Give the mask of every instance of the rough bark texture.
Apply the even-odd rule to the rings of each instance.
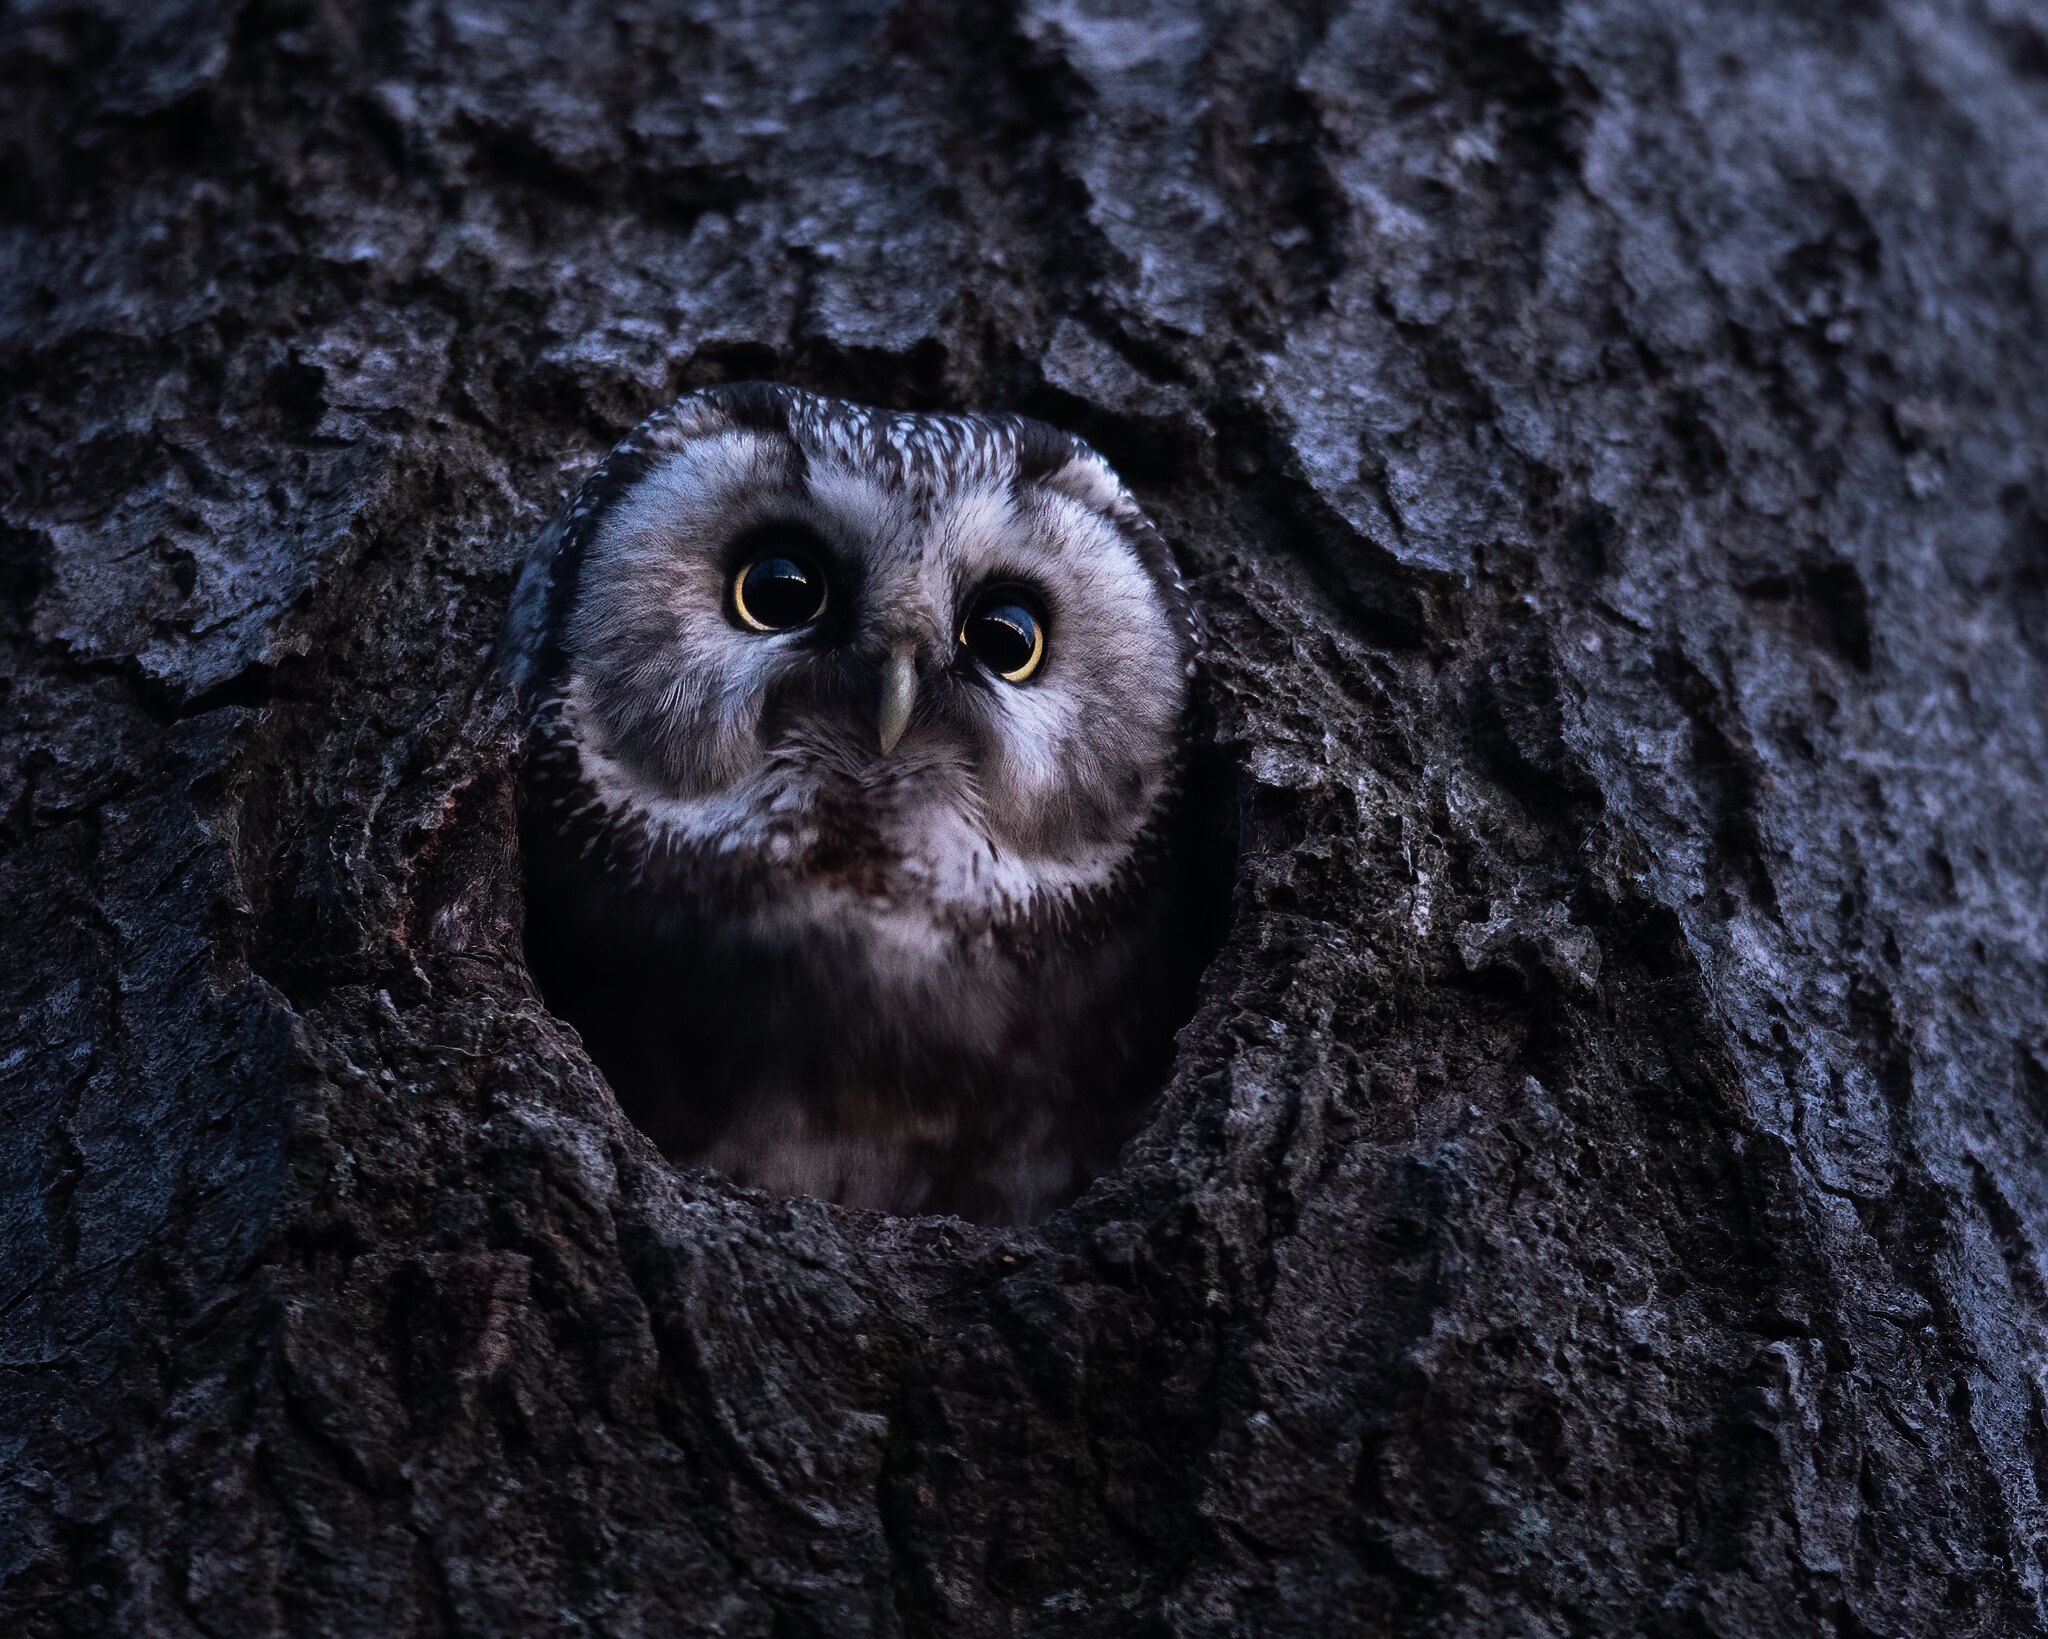
[[[2048,1584],[2048,31],[2030,0],[1587,0],[798,4],[16,3],[0,19],[0,585],[0,1620],[14,1634],[2016,1634],[2039,1628]],[[576,476],[628,423],[689,384],[758,374],[890,404],[1033,409],[1097,440],[1164,523],[1202,600],[1218,744],[1241,772],[1231,927],[1156,1113],[1116,1172],[1041,1228],[1006,1232],[754,1198],[660,1161],[525,978],[505,725],[489,657],[515,559]]]

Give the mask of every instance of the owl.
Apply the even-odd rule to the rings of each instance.
[[[529,965],[549,1006],[575,1026],[631,1118],[674,1160],[715,1167],[742,1184],[875,1210],[1026,1222],[1072,1194],[1113,1156],[1166,1067],[1190,980],[1184,801],[1196,640],[1189,604],[1165,544],[1104,460],[1074,436],[1017,415],[891,413],[768,383],[696,391],[648,419],[606,457],[545,535],[516,593],[509,631],[528,738],[521,784]]]

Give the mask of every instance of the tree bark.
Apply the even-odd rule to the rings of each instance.
[[[2024,0],[1587,0],[602,5],[32,0],[0,17],[5,294],[0,314],[0,990],[0,1620],[15,1634],[2026,1634],[2048,1607],[2048,17]],[[1154,1114],[1113,1173],[1042,1226],[1007,1231],[759,1198],[661,1160],[530,985],[522,958],[510,732],[490,653],[517,560],[576,477],[633,421],[689,385],[753,375],[897,406],[1023,408],[1096,441],[1163,524],[1199,601],[1238,846],[1227,933]]]

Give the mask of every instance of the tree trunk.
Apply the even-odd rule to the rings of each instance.
[[[2018,1634],[2048,1616],[2048,18],[2027,0],[1589,0],[599,5],[47,0],[0,18],[4,226],[0,671],[0,1626],[38,1634]],[[490,654],[517,561],[569,486],[632,421],[690,385],[757,375],[908,407],[1024,408],[1093,439],[1162,522],[1198,596],[1238,842],[1227,933],[1146,1130],[1087,1196],[1030,1231],[856,1215],[670,1167],[631,1126],[523,966],[510,730]]]

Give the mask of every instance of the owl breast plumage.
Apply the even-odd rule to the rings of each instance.
[[[1194,628],[1169,552],[1106,462],[1071,435],[1017,416],[895,414],[756,383],[694,393],[646,421],[606,458],[546,534],[515,596],[509,642],[529,726],[522,806],[530,965],[548,1002],[575,1027],[635,1122],[675,1159],[717,1167],[741,1183],[881,1210],[1023,1221],[1069,1195],[1112,1155],[1167,1061],[1185,965],[1178,811],[1185,782]]]

